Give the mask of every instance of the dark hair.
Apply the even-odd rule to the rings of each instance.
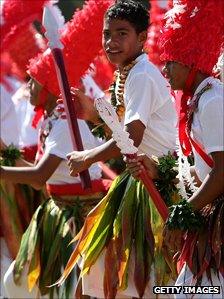
[[[105,19],[112,20],[112,19],[116,19],[125,20],[132,24],[136,31],[136,33],[139,33],[148,29],[149,23],[149,14],[147,10],[140,2],[132,0],[117,0],[115,4],[110,7],[107,11],[105,15]]]

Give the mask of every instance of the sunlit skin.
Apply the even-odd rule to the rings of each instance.
[[[102,43],[107,56],[111,63],[115,64],[121,71],[124,66],[128,64],[132,61],[142,53],[142,49],[147,37],[147,33],[148,32],[144,31],[138,34],[133,26],[127,21],[118,19],[110,20],[104,20],[103,36]],[[71,92],[73,96],[74,103],[77,113],[78,118],[84,119],[92,122],[97,125],[99,122],[99,116],[97,111],[93,106],[93,101],[84,94],[81,90],[75,88],[71,88]],[[58,111],[64,111],[64,107],[57,107]],[[63,104],[62,98],[57,101],[59,105]]]
[[[118,66],[121,71],[123,67],[127,65],[141,54],[143,46],[146,40],[147,35],[146,30],[138,34],[133,26],[126,20],[114,19],[110,20],[106,19],[104,21],[103,34],[103,38],[102,42],[104,50],[110,62]]]
[[[162,71],[165,76],[168,80],[173,90],[184,90],[185,88],[185,84],[190,71],[190,68],[184,65],[177,62],[169,61],[168,63],[167,61]]]
[[[39,106],[40,104],[43,105],[44,105],[44,109],[47,113],[51,113],[55,107],[56,105],[56,97],[52,94],[48,92],[46,94],[46,100],[41,104],[41,91],[43,87],[35,80],[31,78],[28,83],[29,93],[29,100],[32,106],[33,105],[35,107]]]
[[[167,79],[170,84],[171,88],[174,90],[180,90],[184,91],[186,88],[186,83],[191,70],[190,67],[186,66],[183,64],[178,62],[172,61],[167,61],[162,71],[164,75]],[[210,75],[202,73],[199,71],[198,70],[192,83],[191,85],[191,93],[193,94],[201,82],[206,79]]]
[[[39,94],[42,88],[42,86],[36,81],[32,79],[30,79],[28,83],[29,93],[30,93],[29,96],[30,94],[29,100],[31,104],[31,105],[35,106],[39,105]]]

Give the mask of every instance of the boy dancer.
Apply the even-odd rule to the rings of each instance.
[[[176,136],[176,129],[175,131],[176,120],[175,111],[167,87],[167,83],[158,70],[152,63],[148,61],[147,55],[143,51],[143,47],[147,37],[147,31],[149,23],[149,18],[147,10],[138,2],[132,1],[119,1],[114,6],[110,7],[105,15],[103,33],[103,46],[109,60],[117,66],[116,79],[111,88],[112,98],[112,102],[120,118],[134,143],[139,149],[139,153],[145,153],[149,156],[153,155],[160,156],[165,155],[170,151],[174,151]],[[98,161],[120,156],[120,151],[112,139],[100,146],[83,152],[73,152],[69,154],[70,175],[74,175]],[[93,264],[93,270],[83,277],[84,294],[100,297],[104,297],[102,271],[96,272],[97,268]],[[152,224],[154,233],[157,234],[156,239],[157,253],[161,254],[160,249],[158,249],[161,237],[161,220],[155,211],[154,217],[155,223]],[[140,296],[132,282],[128,284],[128,288],[123,292],[117,293],[121,296]],[[161,260],[160,266],[155,269],[157,281],[164,284],[165,276],[164,264]],[[130,176],[122,182],[123,190],[128,190]],[[145,291],[145,286],[140,291],[142,297],[144,291],[146,296],[153,297],[152,290]],[[119,193],[120,202],[124,193]],[[112,196],[116,194],[116,184]],[[133,280],[133,270],[129,280]],[[106,298],[111,298],[114,296],[107,294]],[[151,205],[148,209],[154,209]],[[118,284],[114,288],[118,290]],[[151,253],[154,255],[154,248]],[[153,248],[153,240],[151,245]],[[148,277],[146,283],[148,284]]]

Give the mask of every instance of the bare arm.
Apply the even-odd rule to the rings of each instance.
[[[1,169],[1,179],[10,181],[16,183],[28,184],[35,188],[36,189],[41,189],[46,182],[51,176],[54,172],[58,166],[62,159],[56,156],[48,154],[45,154],[37,165],[32,167],[8,167],[2,166]]]
[[[195,210],[198,210],[205,206],[209,203],[213,202],[217,197],[224,193],[224,152],[215,152],[211,154],[214,162],[214,166],[210,173],[207,176],[197,191],[193,195],[189,200]]]
[[[224,193],[224,152],[215,152],[211,154],[214,161],[214,166],[209,174],[202,183],[198,179],[198,183],[201,183],[199,188],[188,201],[192,204],[194,210],[199,210],[208,204],[213,202],[218,196]],[[181,243],[183,232],[179,230],[169,230],[166,226],[163,233],[164,241],[168,247],[176,251],[180,250],[181,246]],[[192,168],[192,176],[195,172],[193,166]],[[197,181],[197,175],[196,178]]]
[[[31,167],[35,166],[31,163],[21,158],[17,159],[19,160],[16,160],[15,166],[18,167]]]

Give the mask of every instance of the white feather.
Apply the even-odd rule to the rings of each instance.
[[[95,99],[95,105],[101,117],[102,118],[113,133],[112,136],[115,141],[120,149],[122,154],[133,154],[137,153],[138,149],[138,148],[134,146],[134,144],[133,140],[129,138],[129,133],[125,131],[124,130],[119,120],[114,107],[108,102],[103,98],[98,98],[100,99]]]
[[[187,193],[185,185],[186,186],[187,184],[188,189],[193,193],[197,191],[198,187],[196,187],[196,183],[195,182],[194,177],[191,176],[190,167],[190,165],[186,156],[184,155],[183,154],[180,145],[178,144],[179,145],[177,150],[178,160],[178,176],[179,182],[177,186],[178,189],[181,196],[186,199],[192,194],[189,194]]]
[[[56,20],[58,25],[58,29],[60,30],[64,28],[65,24],[65,20],[64,16],[63,16],[61,11],[57,5],[53,5],[52,8],[52,12]]]
[[[43,18],[43,19],[42,23],[46,30],[45,36],[46,36],[49,42],[48,44],[51,49],[56,48],[63,49],[63,45],[60,40],[60,30],[61,32],[63,25],[64,27],[64,19],[59,9],[55,8],[57,7],[50,4],[47,4],[44,9]]]

